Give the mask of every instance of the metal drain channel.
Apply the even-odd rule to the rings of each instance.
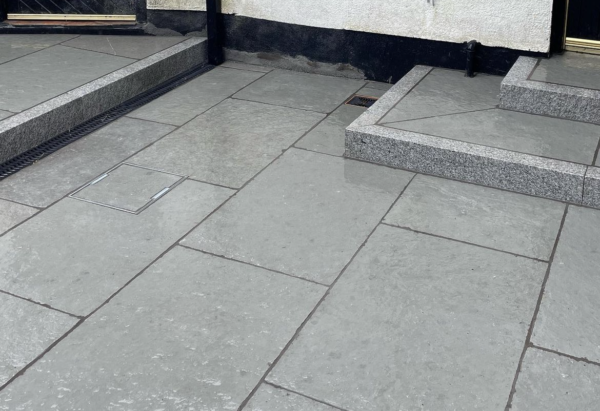
[[[180,74],[174,77],[168,81],[141,94],[77,126],[72,129],[57,136],[45,142],[38,146],[23,153],[0,165],[0,181],[75,141],[97,130],[183,84],[213,69],[213,65],[204,65]]]

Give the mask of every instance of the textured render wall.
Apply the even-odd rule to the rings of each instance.
[[[233,14],[288,23],[327,28],[343,29],[454,42],[462,42],[475,39],[487,46],[495,46],[546,53],[549,48],[552,11],[552,0],[222,0],[223,12]],[[148,9],[205,10],[205,0],[148,0]]]

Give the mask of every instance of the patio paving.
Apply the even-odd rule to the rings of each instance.
[[[344,158],[344,128],[366,109],[343,105],[353,93],[381,96],[390,85],[298,73],[228,62],[0,182],[0,372],[0,410],[130,410],[375,411],[400,410],[592,410],[600,407],[600,364],[598,247],[595,231],[600,224],[600,211],[535,197],[430,176]],[[495,109],[497,79],[488,76],[459,98],[461,107],[428,105],[428,95],[447,72],[412,97],[410,120],[390,111],[390,121],[401,124],[431,116],[450,116],[463,111]],[[89,39],[77,42],[105,50]]]

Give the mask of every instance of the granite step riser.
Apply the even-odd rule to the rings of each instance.
[[[538,63],[538,59],[527,57],[520,57],[502,83],[500,95],[500,108],[532,114],[545,115],[572,120],[586,122],[600,125],[600,91],[594,90],[529,80]]]
[[[144,92],[157,86],[182,73],[207,63],[206,42],[199,38],[192,38],[84,85],[25,111],[0,121],[0,164],[53,138],[87,121]]]
[[[574,204],[600,208],[600,168],[559,160],[552,159],[454,140],[386,127],[377,124],[404,96],[430,72],[430,68],[417,66],[389,91],[385,96],[346,129],[345,153],[346,157],[402,169],[476,184]]]

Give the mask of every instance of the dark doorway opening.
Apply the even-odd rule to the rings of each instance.
[[[567,50],[590,53],[600,54],[600,0],[555,0],[554,2],[552,27],[551,52],[560,52],[566,49]]]

